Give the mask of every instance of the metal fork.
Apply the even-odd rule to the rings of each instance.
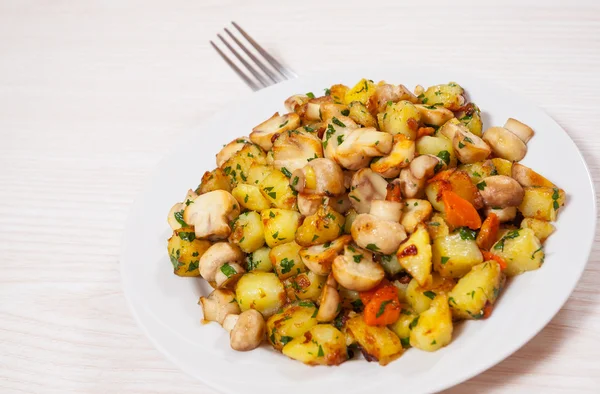
[[[254,92],[280,82],[298,77],[296,73],[284,66],[265,50],[235,22],[230,22],[238,31],[254,48],[258,54],[258,57],[253,53],[241,42],[226,28],[223,29],[231,39],[247,56],[253,64],[262,70],[263,74],[258,71],[227,41],[219,33],[217,36],[229,50],[239,61],[254,77],[254,79],[246,74],[211,40],[210,43],[223,59],[242,79]],[[265,60],[271,67],[264,64]],[[261,55],[263,60],[258,59]]]

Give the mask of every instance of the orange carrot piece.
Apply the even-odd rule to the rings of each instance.
[[[486,303],[486,304],[483,311],[484,312],[483,317],[485,319],[489,318],[493,310],[493,305],[489,303]]]
[[[482,256],[483,254],[484,261],[494,260],[495,261],[499,264],[502,270],[506,269],[507,268],[507,264],[505,260],[501,257],[497,255],[487,251],[483,250],[481,250]]]
[[[476,239],[476,241],[480,249],[488,250],[492,247],[496,240],[499,228],[499,221],[498,217],[495,213],[491,213],[484,221],[481,226],[480,231]]]
[[[363,316],[367,325],[376,326],[384,326],[395,323],[399,319],[401,308],[398,297],[398,290],[394,285],[379,288],[373,297],[365,307]]]
[[[480,228],[482,224],[481,219],[477,211],[471,203],[450,190],[444,190],[442,194],[442,199],[445,208],[446,218],[449,224],[455,227],[459,227],[466,226],[474,230]]]

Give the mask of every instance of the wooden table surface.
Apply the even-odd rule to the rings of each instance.
[[[153,347],[132,318],[122,292],[119,271],[120,240],[130,205],[160,159],[171,151],[174,141],[239,95],[250,99],[250,91],[210,48],[208,41],[232,19],[240,23],[261,43],[301,74],[325,69],[397,64],[424,65],[465,69],[517,90],[544,109],[566,129],[582,152],[597,182],[600,176],[600,5],[597,1],[553,3],[545,0],[543,8],[530,1],[504,1],[494,5],[477,1],[456,1],[451,5],[436,1],[329,2],[312,0],[293,2],[224,0],[178,1],[14,1],[0,0],[0,393],[214,393],[210,388],[180,372]],[[550,324],[521,350],[488,371],[452,389],[449,393],[551,393],[600,392],[600,254],[597,241],[584,274],[571,298]]]

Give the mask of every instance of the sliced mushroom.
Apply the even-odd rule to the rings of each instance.
[[[366,291],[375,287],[383,280],[385,273],[382,267],[373,260],[373,254],[366,250],[350,245],[345,247],[344,255],[337,256],[334,260],[332,266],[332,272],[335,279],[339,284],[347,289],[358,291]]]
[[[324,198],[319,195],[311,195],[299,193],[297,197],[297,206],[300,213],[304,216],[309,216],[314,214],[320,206],[324,203]]]
[[[301,168],[293,172],[290,178],[290,187],[300,193],[324,196],[323,195],[331,196],[341,194],[345,192],[344,181],[344,174],[340,166],[332,160],[323,158],[312,160]]]
[[[398,176],[402,168],[406,168],[413,159],[415,155],[415,141],[410,140],[403,134],[396,134],[393,138],[393,146],[391,152],[387,155],[376,159],[371,162],[370,167],[372,170],[386,178],[393,178]]]
[[[557,187],[547,179],[530,168],[523,165],[519,163],[513,163],[511,176],[523,187],[534,187],[538,186],[543,187],[548,187],[552,188]]]
[[[377,86],[374,94],[369,97],[368,108],[375,114],[385,111],[386,107],[389,102],[398,102],[403,100],[407,100],[415,104],[419,102],[418,98],[403,85],[382,84]]]
[[[319,307],[316,318],[318,322],[329,322],[334,320],[339,311],[341,299],[337,290],[337,283],[332,274],[329,274],[326,284],[323,289],[320,299]]]
[[[509,118],[505,123],[504,128],[510,131],[517,136],[526,144],[534,135],[533,129],[521,122],[513,118]]]
[[[500,208],[497,209],[492,207],[487,207],[484,212],[486,217],[493,213],[497,215],[499,222],[503,223],[505,222],[509,222],[515,219],[517,212],[517,206],[510,206],[512,207]]]
[[[417,179],[407,167],[401,170],[398,180],[397,180],[400,185],[403,197],[408,198],[414,198],[422,196],[424,192],[426,184],[426,179]]]
[[[237,319],[233,328],[230,333],[230,344],[232,349],[239,351],[248,351],[257,348],[262,342],[266,333],[266,324],[263,315],[255,309],[250,309],[241,313]]]
[[[453,118],[454,114],[449,110],[441,106],[430,106],[419,104],[415,104],[415,106],[421,115],[421,123],[428,125],[441,126],[449,120]]]
[[[295,112],[303,105],[307,103],[310,99],[307,95],[294,95],[285,100],[284,104],[286,109],[290,112]]]
[[[323,133],[322,138],[324,157],[334,161],[338,162],[336,153],[338,147],[346,138],[350,134],[352,130],[359,128],[360,126],[349,117],[344,116],[339,118],[334,121],[332,120],[326,124],[326,131]]]
[[[329,243],[328,243],[307,247],[300,250],[299,254],[303,262],[308,269],[318,275],[324,276],[330,274],[333,261],[343,250],[345,246],[352,242],[352,237],[349,235],[344,235]]]
[[[510,177],[502,175],[496,175],[494,176],[486,177],[478,185],[482,197],[487,207],[504,208],[513,206],[517,206],[522,202],[525,193],[524,190],[517,181]]]
[[[207,297],[200,297],[199,302],[202,308],[205,321],[215,321],[222,325],[226,316],[230,314],[240,314],[240,309],[238,304],[236,301],[234,292],[226,289],[216,289]]]
[[[411,161],[409,168],[413,176],[417,179],[424,179],[426,180],[430,178],[438,171],[445,169],[445,162],[440,158],[436,156],[429,154],[425,154],[417,157]]]
[[[184,221],[183,217],[183,213],[186,207],[186,202],[191,201],[198,196],[194,191],[190,189],[187,193],[183,203],[176,203],[171,209],[168,214],[167,221],[170,226],[173,230],[177,230],[183,227],[181,221]]]
[[[368,168],[363,168],[355,173],[352,180],[351,190],[348,194],[352,204],[358,213],[368,213],[370,210],[372,200],[384,200],[386,196],[388,183],[385,179]]]
[[[227,242],[218,242],[209,247],[199,260],[199,268],[201,276],[210,283],[216,282],[216,273],[220,271],[222,266],[227,263],[241,263],[244,258],[244,254],[237,245]]]
[[[406,233],[403,226],[396,221],[386,220],[371,214],[359,214],[351,225],[351,233],[354,240],[360,247],[369,248],[383,254],[390,254],[395,253],[403,240],[406,239]]]
[[[432,206],[430,202],[426,200],[416,199],[408,199],[404,201],[403,214],[401,222],[407,233],[413,233],[419,224],[424,222],[430,218],[432,214]]]
[[[295,113],[290,113],[281,115],[277,112],[272,117],[255,127],[250,135],[250,140],[254,143],[260,146],[263,150],[267,151],[272,148],[272,138],[275,134],[284,132],[289,130],[293,130],[300,126],[300,117]]]
[[[327,122],[331,121],[334,116],[338,118],[344,116],[342,112],[345,110],[349,110],[347,106],[339,103],[328,102],[328,103],[321,104],[320,108],[321,112],[321,117],[320,115],[322,121]]]
[[[227,332],[231,332],[235,326],[239,318],[239,314],[227,314],[223,320],[222,325],[222,326]]]
[[[367,166],[371,158],[387,155],[391,151],[392,147],[393,136],[389,133],[377,131],[375,128],[367,127],[369,128],[359,128],[351,130],[338,145],[335,152],[335,160],[344,167],[351,170],[356,170]]]
[[[186,207],[183,214],[183,218],[186,223],[194,226],[196,238],[207,238],[213,240],[218,240],[227,238],[231,234],[231,229],[229,223],[239,216],[240,212],[240,207],[236,200],[231,193],[223,190],[216,190],[201,195],[195,198]]]
[[[469,164],[485,160],[491,154],[491,149],[485,141],[471,132],[462,130],[457,130],[453,138],[453,148],[457,157],[462,163]]]
[[[470,131],[466,126],[457,119],[453,118],[448,121],[442,125],[439,129],[439,133],[447,138],[451,141],[453,140],[455,134],[459,131],[466,132]]]
[[[491,148],[495,156],[511,161],[520,161],[527,154],[527,147],[521,139],[508,130],[502,127],[491,127],[484,132],[483,139]]]
[[[246,137],[240,137],[232,141],[223,147],[220,152],[216,156],[216,163],[219,168],[228,160],[243,148],[246,144],[250,142]]]
[[[317,97],[309,100],[304,110],[300,109],[299,111],[303,117],[309,120],[321,120],[321,105],[333,102],[333,98],[330,96],[323,96],[321,97]]]
[[[296,130],[279,134],[273,143],[272,149],[273,153],[273,166],[288,175],[293,172],[305,166],[308,162],[316,157],[323,157],[322,141],[314,134],[306,131]]]
[[[380,219],[387,220],[395,222],[399,222],[402,215],[402,209],[403,205],[400,201],[382,200],[373,200],[371,203],[370,214]],[[385,198],[389,197],[389,192],[387,197]]]
[[[239,264],[235,262],[228,262],[221,266],[216,273],[215,277],[215,281],[218,288],[232,288],[239,279],[245,272],[245,269]]]

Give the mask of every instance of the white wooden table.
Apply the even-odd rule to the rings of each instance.
[[[248,89],[207,44],[231,20],[237,21],[258,40],[301,74],[329,68],[359,67],[374,64],[420,64],[470,69],[475,73],[519,91],[550,113],[569,133],[583,153],[596,179],[600,176],[600,3],[571,1],[560,7],[546,0],[542,8],[529,1],[506,1],[494,6],[477,1],[457,1],[451,6],[433,1],[332,2],[305,0],[296,2],[224,0],[178,1],[14,1],[0,0],[0,393],[213,393],[211,389],[183,374],[154,349],[132,318],[122,292],[119,273],[119,253],[121,234],[130,204],[159,160],[170,151],[173,142],[235,96],[251,97]],[[519,393],[600,392],[600,253],[597,242],[581,282],[563,309],[536,338],[504,362],[448,392],[457,393],[504,392]]]

